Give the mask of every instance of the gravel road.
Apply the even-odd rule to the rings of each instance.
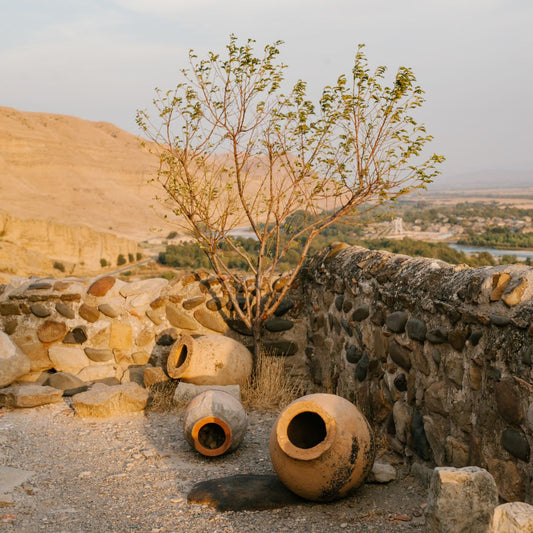
[[[403,464],[397,464],[399,479],[386,485],[366,484],[348,498],[329,504],[308,503],[274,510],[220,513],[206,506],[187,503],[187,494],[196,482],[237,474],[253,473],[260,474],[273,473],[268,450],[269,433],[276,415],[268,413],[251,412],[248,432],[242,445],[235,453],[217,458],[205,458],[191,449],[183,437],[180,412],[153,412],[130,414],[103,420],[78,418],[66,402],[29,409],[0,409],[0,464],[33,472],[31,478],[12,491],[12,505],[0,507],[0,532],[32,533],[43,531],[56,533],[107,532],[262,532],[381,532],[425,531],[423,514],[427,493],[413,477],[405,476]]]

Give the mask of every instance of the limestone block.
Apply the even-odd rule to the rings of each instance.
[[[81,370],[90,364],[90,361],[85,354],[82,348],[77,346],[68,346],[54,345],[49,347],[49,357],[53,364],[54,368],[58,371],[76,375]]]
[[[131,349],[133,341],[132,337],[133,337],[132,329],[131,325],[114,322],[111,324],[109,345],[110,349],[127,350]]]
[[[168,304],[166,307],[166,313],[167,319],[171,325],[177,328],[188,330],[196,330],[198,327],[198,323],[194,319],[184,312],[180,310],[173,304]]]
[[[127,284],[120,288],[119,292],[124,298],[145,293],[152,295],[151,301],[157,297],[162,289],[168,285],[168,280],[161,278],[152,278]]]
[[[86,382],[95,381],[107,378],[115,377],[116,373],[116,365],[112,364],[92,364],[89,366],[87,366],[79,371],[76,375],[81,380]]]
[[[135,352],[131,354],[131,358],[132,358],[134,364],[139,365],[144,365],[148,363],[150,359],[150,355],[147,351],[143,350],[140,350]]]
[[[170,380],[161,367],[145,367],[143,374],[143,380],[145,387],[149,387],[157,383],[162,383]]]
[[[367,482],[374,483],[387,483],[396,479],[397,475],[396,469],[391,464],[375,461],[373,465],[372,469],[367,479]]]
[[[214,313],[202,308],[194,311],[194,318],[204,327],[216,332],[220,333],[224,333],[228,330],[228,326],[222,318],[218,313]]]
[[[30,361],[26,355],[18,348],[6,334],[0,331],[0,388],[10,384],[20,377],[30,372]]]
[[[24,385],[17,385],[2,389],[0,389],[0,406],[15,407],[33,407],[62,401],[63,391],[49,386],[44,386],[33,384],[26,384]]]
[[[106,417],[141,411],[145,408],[148,398],[148,391],[137,384],[132,382],[127,382],[119,385],[94,387],[89,391],[78,394],[73,397],[73,406],[78,416],[85,417]]]
[[[497,506],[494,510],[489,528],[488,533],[524,533],[533,531],[533,506],[527,504],[522,502],[513,502]]]
[[[11,336],[11,340],[19,347],[22,352],[26,355],[30,362],[30,369],[32,372],[50,369],[53,365],[48,355],[48,348],[39,341],[34,329],[24,328],[18,328],[14,335]]]
[[[140,308],[138,307],[148,306],[153,299],[152,295],[149,293],[142,293],[140,294],[133,295],[127,298],[127,306],[134,308]]]
[[[495,481],[487,471],[478,467],[468,467],[460,469],[449,467],[436,467],[433,473],[429,493],[428,506],[426,512],[426,525],[428,533],[450,533],[455,532],[486,533],[492,515],[493,509],[498,505],[498,494]]]

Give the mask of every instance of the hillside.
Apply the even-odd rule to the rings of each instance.
[[[65,225],[86,225],[95,230],[110,233],[138,241],[154,236],[151,227],[160,227],[162,223],[151,207],[156,190],[146,182],[155,169],[155,159],[141,149],[138,138],[108,123],[86,121],[74,117],[42,113],[21,112],[10,108],[0,107],[0,210],[20,219],[45,220]]]

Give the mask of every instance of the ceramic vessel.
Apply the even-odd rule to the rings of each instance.
[[[302,497],[316,501],[329,501],[343,497],[363,483],[371,469],[374,461],[375,449],[373,434],[368,422],[356,406],[340,396],[329,394],[312,394],[298,399],[285,408],[281,413],[272,428],[270,442],[270,453],[273,466],[281,481],[292,491]]]
[[[252,370],[252,355],[246,347],[234,339],[220,335],[210,335],[200,336],[194,339],[190,335],[183,334],[176,340],[171,349],[167,362],[167,371],[170,377],[199,385],[228,385],[235,384],[244,385],[249,378]]]
[[[200,453],[206,456],[214,457],[235,450],[241,443],[247,428],[247,415],[240,402],[228,393],[218,390],[209,390],[198,395],[189,403],[185,411],[183,425],[184,435],[189,444]]]

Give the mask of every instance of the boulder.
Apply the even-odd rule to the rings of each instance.
[[[498,494],[496,484],[493,477],[484,469],[471,466],[459,469],[451,467],[439,467],[434,469],[429,492],[428,505],[426,512],[426,525],[428,533],[449,533],[462,531],[472,533],[486,533],[494,509],[498,504]]]
[[[494,510],[489,528],[488,533],[523,533],[533,531],[533,506],[527,504],[522,502],[513,502],[497,506]]]
[[[52,387],[33,384],[26,384],[22,385],[16,385],[6,388],[0,390],[0,406],[13,407],[33,407],[61,401],[63,395],[63,391]]]
[[[8,335],[0,331],[0,387],[4,387],[11,384],[18,378],[30,372],[30,361],[26,355],[12,342]]]
[[[130,382],[112,386],[100,385],[95,385],[91,390],[73,396],[73,406],[78,416],[85,417],[107,417],[119,415],[126,413],[142,411],[145,407],[148,399],[148,391],[139,385],[133,382]]]
[[[50,374],[44,384],[63,391],[63,396],[71,396],[87,390],[87,384],[79,378],[70,374],[62,372],[55,372],[57,373]]]

